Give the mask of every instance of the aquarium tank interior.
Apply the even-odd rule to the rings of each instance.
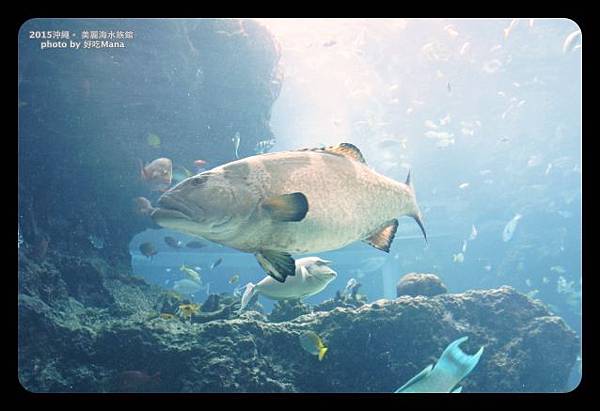
[[[526,393],[566,393],[578,388],[582,376],[582,31],[571,19],[397,19],[212,18],[208,19],[71,19],[37,18],[24,21],[18,33],[18,383],[30,393]]]

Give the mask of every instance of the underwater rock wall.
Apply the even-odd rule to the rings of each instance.
[[[562,392],[579,351],[578,338],[559,317],[552,316],[542,304],[507,287],[431,297],[409,296],[352,307],[346,306],[305,314],[288,321],[271,321],[262,313],[253,310],[237,315],[238,300],[224,296],[213,298],[214,304],[188,322],[175,317],[161,318],[157,314],[165,309],[165,293],[134,278],[118,286],[101,266],[82,264],[82,271],[99,270],[101,295],[83,304],[64,291],[59,295],[45,295],[42,290],[22,288],[19,297],[19,379],[24,387],[34,392],[99,392],[132,391],[122,384],[122,375],[133,372],[160,376],[159,380],[138,384],[133,391],[172,392],[392,392],[428,365],[435,362],[448,343],[462,336],[470,336],[461,348],[472,354],[484,344],[485,350],[479,364],[463,383],[463,392]],[[329,349],[323,361],[304,351],[298,341],[299,334],[307,330],[318,332]],[[36,275],[52,275],[54,268],[49,266],[42,270],[32,261],[22,268],[34,279]],[[68,279],[58,288],[69,289]]]
[[[98,255],[112,264],[129,264],[128,243],[135,234],[151,223],[135,214],[132,200],[139,196],[150,196],[149,189],[141,184],[138,159],[148,162],[158,157],[174,157],[178,163],[192,169],[193,160],[204,159],[213,165],[235,159],[232,139],[237,131],[241,136],[239,156],[249,156],[258,141],[273,138],[269,125],[271,109],[281,86],[278,44],[264,27],[251,20],[85,20],[29,20],[21,30],[69,30],[76,33],[96,29],[134,31],[134,36],[125,49],[65,50],[40,50],[37,42],[22,40],[19,46],[19,225],[28,254],[43,262],[50,250],[76,255]],[[150,133],[160,136],[160,147],[150,146],[146,140]]]

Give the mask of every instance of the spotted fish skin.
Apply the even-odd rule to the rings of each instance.
[[[249,216],[229,238],[220,239],[222,243],[231,247],[250,252],[264,249],[297,253],[320,252],[337,249],[366,238],[387,222],[400,216],[414,213],[416,206],[415,194],[408,185],[393,180],[375,172],[364,164],[341,156],[309,151],[299,152],[269,153],[234,162],[212,171],[223,172],[227,181],[233,186],[243,184],[252,188],[256,206]],[[294,192],[304,193],[308,202],[308,211],[304,219],[298,222],[283,222],[271,220],[258,206],[261,200],[272,196]]]

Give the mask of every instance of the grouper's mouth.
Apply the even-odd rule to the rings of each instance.
[[[177,210],[164,208],[155,208],[151,214],[151,218],[157,223],[158,223],[170,220],[190,220],[192,219],[182,212]]]
[[[155,208],[151,215],[152,219],[159,224],[166,221],[173,220],[185,220],[192,221],[192,210],[182,202],[168,195],[162,195],[158,201],[158,208]]]

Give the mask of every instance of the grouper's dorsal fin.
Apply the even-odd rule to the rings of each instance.
[[[363,240],[372,246],[383,251],[388,252],[393,241],[398,225],[398,222],[395,218],[389,222],[381,229],[371,235],[367,238]]]
[[[320,148],[302,149],[297,151],[309,151],[324,152],[349,158],[356,161],[366,164],[366,162],[362,154],[358,148],[354,145],[350,143],[342,143],[336,146],[331,146]]]

